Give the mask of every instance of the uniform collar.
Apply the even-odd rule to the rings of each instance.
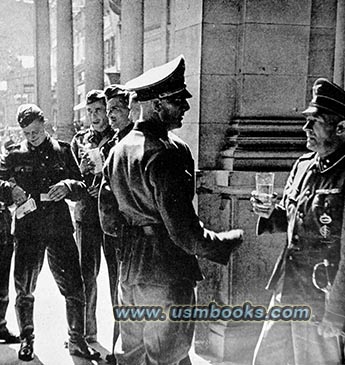
[[[317,161],[317,163],[321,172],[322,173],[328,171],[345,159],[345,155],[344,146],[331,154],[327,156],[322,158],[318,156]]]
[[[117,135],[118,139],[120,140],[124,137],[133,129],[134,125],[132,122],[127,125],[127,126],[120,130],[118,130]]]
[[[27,140],[27,147],[29,151],[43,151],[48,148],[47,147],[51,145],[51,139],[50,135],[46,132],[46,137],[42,143],[38,146],[34,146],[29,142]]]
[[[89,129],[90,129],[90,134],[89,138],[88,138],[90,142],[94,143],[97,145],[101,142],[103,138],[107,137],[111,138],[113,136],[114,132],[109,124],[106,129],[104,131],[100,132],[96,131],[92,125],[91,125]]]
[[[152,120],[145,120],[143,121],[136,121],[134,126],[134,130],[142,131],[145,135],[145,132],[149,133],[153,135],[158,138],[162,138],[166,139],[168,137],[168,133],[166,129],[162,123]]]

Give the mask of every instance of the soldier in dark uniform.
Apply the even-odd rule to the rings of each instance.
[[[129,92],[124,89],[123,85],[114,84],[107,87],[104,92],[106,99],[106,109],[110,124],[115,133],[114,136],[100,150],[105,161],[112,147],[122,139],[133,128],[133,124],[129,118],[130,111],[129,106]],[[104,252],[107,259],[112,303],[113,308],[118,305],[117,296],[118,272],[118,262],[116,250],[117,246],[117,240],[102,224],[105,219],[101,219],[101,224],[104,234]],[[104,205],[112,211],[113,209],[112,203],[113,195],[108,186],[105,184],[103,179],[101,184],[99,196],[99,201],[100,217],[104,211]],[[115,350],[115,345],[119,335],[119,326],[117,321],[114,322],[112,352],[106,358],[109,363],[116,363],[114,352]]]
[[[9,182],[12,190],[12,198],[17,207],[16,211],[15,228],[16,247],[14,277],[17,295],[16,302],[16,312],[20,330],[21,345],[18,355],[20,360],[29,361],[34,358],[33,342],[34,338],[34,325],[33,320],[34,298],[33,293],[36,287],[37,279],[42,267],[46,250],[50,268],[61,293],[65,297],[69,338],[69,354],[91,359],[98,359],[100,354],[88,347],[83,336],[84,324],[84,305],[85,299],[77,249],[73,236],[73,227],[68,205],[64,199],[68,198],[74,200],[78,199],[85,189],[77,164],[70,150],[70,144],[52,139],[45,130],[45,123],[43,114],[40,108],[33,104],[23,104],[18,108],[17,119],[26,139],[1,160],[0,177]]]
[[[287,243],[278,260],[267,288],[275,291],[270,305],[309,305],[312,311],[312,320],[307,322],[266,322],[256,348],[253,364],[325,365],[342,363],[343,343],[345,316],[345,204],[345,91],[335,84],[322,78],[315,81],[313,88],[313,97],[308,107],[303,113],[307,120],[303,128],[307,137],[307,148],[313,151],[298,159],[291,172],[284,191],[283,198],[279,205],[264,206],[259,202],[260,197],[254,192],[252,199],[255,212],[260,215],[257,233],[287,231]]]
[[[100,150],[107,145],[114,135],[114,131],[109,124],[106,112],[106,104],[104,92],[101,90],[90,90],[86,97],[86,109],[87,117],[91,124],[88,129],[78,132],[72,140],[71,145],[72,151],[79,164],[82,175],[87,186],[88,194],[85,194],[82,199],[77,202],[75,208],[76,232],[77,242],[80,248],[81,254],[81,262],[82,276],[84,281],[86,302],[85,313],[86,320],[85,327],[85,332],[86,340],[90,343],[97,341],[96,305],[97,299],[97,277],[99,273],[101,256],[101,248],[104,243],[104,235],[100,225],[98,211],[97,198],[101,180],[101,169],[95,170],[96,167],[93,160],[89,158],[90,150],[94,150],[101,158]],[[116,270],[112,262],[114,260],[108,255],[106,250],[104,250],[105,256],[108,266],[110,281],[112,277],[117,275]]]
[[[242,230],[234,230],[218,234],[203,227],[195,213],[192,202],[194,194],[194,163],[188,146],[170,131],[181,126],[184,113],[190,108],[186,98],[191,97],[184,83],[184,58],[181,56],[165,65],[150,70],[125,85],[126,89],[136,92],[141,108],[141,116],[135,124],[134,129],[111,150],[103,171],[118,204],[119,220],[125,222],[118,231],[123,240],[121,255],[119,296],[121,306],[143,306],[159,305],[166,309],[172,304],[192,306],[195,302],[194,293],[195,284],[202,277],[195,255],[213,260],[222,264],[227,264],[231,252],[242,240]],[[120,323],[123,352],[121,358],[125,364],[170,364],[189,363],[188,354],[191,345],[194,329],[193,322],[175,322],[167,321],[124,321]]]
[[[20,339],[9,331],[6,325],[7,323],[5,318],[7,309],[9,302],[9,278],[14,245],[13,237],[11,234],[11,222],[12,218],[8,206],[13,204],[10,184],[0,179],[0,342],[9,344],[14,343],[19,343]]]

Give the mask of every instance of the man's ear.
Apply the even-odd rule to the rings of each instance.
[[[153,100],[152,101],[152,106],[154,111],[159,112],[160,112],[162,108],[162,104],[160,99],[155,99]]]
[[[340,136],[340,135],[345,137],[345,120],[343,120],[339,122],[336,127],[336,134]]]

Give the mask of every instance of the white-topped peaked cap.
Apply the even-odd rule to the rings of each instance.
[[[144,101],[159,98],[164,98],[173,96],[177,96],[187,98],[191,98],[192,96],[186,88],[184,75],[185,69],[185,61],[183,55],[180,55],[173,60],[167,63],[149,70],[145,72],[141,75],[127,82],[124,86],[126,90],[136,92],[138,101]]]

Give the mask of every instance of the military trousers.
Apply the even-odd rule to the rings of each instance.
[[[116,305],[117,301],[117,293],[116,289],[118,276],[117,263],[115,243],[113,238],[104,234],[99,224],[88,224],[76,221],[76,239],[80,249],[80,259],[82,276],[84,283],[86,303],[85,308],[85,325],[84,334],[87,340],[92,342],[97,340],[97,322],[96,315],[97,293],[97,278],[100,270],[101,254],[101,246],[103,246],[104,255],[107,263],[110,287],[110,291],[112,306]]]
[[[190,321],[178,321],[174,322],[167,319],[162,321],[120,321],[120,328],[123,353],[118,357],[121,362],[128,365],[167,365],[190,364],[188,353],[191,347],[194,330],[194,322]],[[119,289],[119,302],[120,306],[134,306],[140,308],[148,306],[161,306],[167,314],[168,308],[172,305],[184,305],[193,306],[195,302],[194,288],[190,282],[184,283],[174,283],[163,285],[149,285],[144,284],[128,285],[120,282]]]
[[[12,242],[4,243],[0,242],[0,329],[4,327],[7,323],[5,318],[7,309],[9,302],[9,281],[10,275],[11,263],[14,247]]]
[[[276,322],[272,321],[268,321],[264,323],[258,342],[256,346],[252,365],[338,365],[342,364],[343,345],[338,337],[326,338],[317,334],[317,324],[312,321],[290,321],[286,322],[280,321]],[[270,306],[275,305],[283,305],[275,301],[275,296],[273,296]]]
[[[68,328],[68,332],[71,340],[76,341],[83,336],[84,322],[84,313],[85,299],[79,261],[78,251],[72,233],[59,236],[36,237],[32,236],[28,233],[26,237],[22,235],[18,238],[15,253],[15,261],[14,274],[16,294],[16,312],[21,338],[29,337],[34,331],[33,315],[34,305],[34,293],[38,277],[41,271],[46,251],[49,266],[61,294],[65,297]]]

